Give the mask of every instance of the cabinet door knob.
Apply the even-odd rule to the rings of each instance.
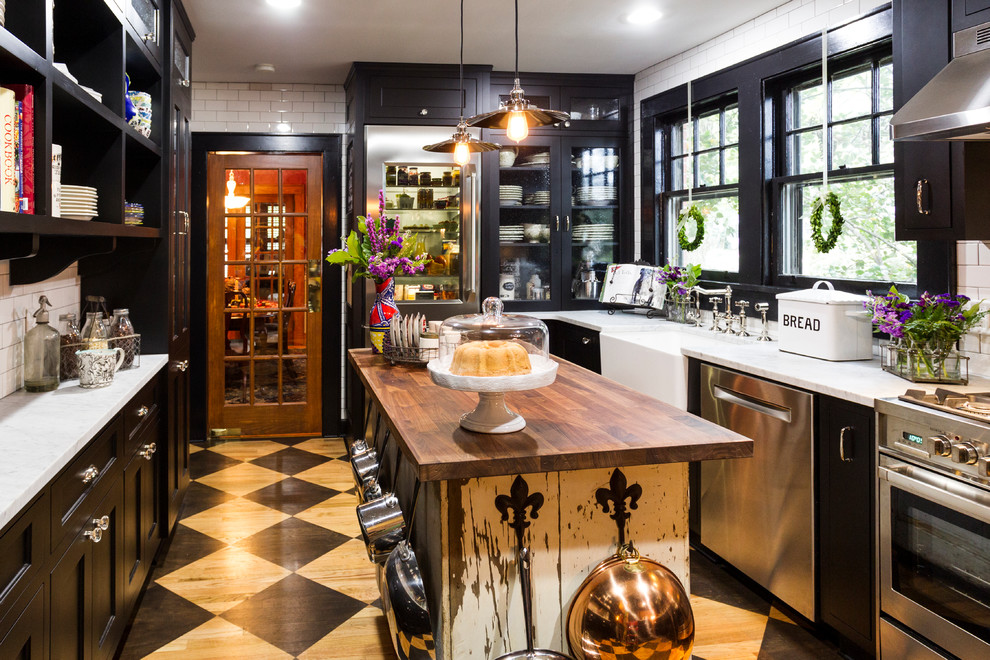
[[[183,372],[187,371],[189,363],[187,359],[182,361],[174,361],[171,366],[174,371]]]
[[[93,519],[94,528],[98,528],[104,531],[109,528],[109,519],[108,515],[104,515],[98,519]]]
[[[91,465],[85,469],[81,476],[83,484],[88,484],[95,480],[100,474],[99,470],[95,465]]]
[[[157,444],[154,442],[152,442],[143,446],[139,453],[143,458],[149,461],[152,460],[152,456],[156,453],[157,449]]]
[[[855,427],[847,426],[840,429],[839,444],[839,450],[840,460],[843,462],[853,462],[852,451],[850,450],[847,456],[846,445],[847,434],[853,431]]]
[[[137,409],[136,414],[140,419],[148,415],[149,411],[150,413],[148,406],[142,405]]]
[[[581,344],[586,345],[590,344],[591,340],[589,337],[585,336],[581,338]]]
[[[428,111],[426,108],[422,108],[419,112],[420,116],[424,116],[428,115]]]
[[[84,532],[84,536],[90,539],[94,543],[100,543],[102,539],[102,530],[98,527],[96,527],[92,530],[88,530]]]
[[[189,79],[182,79],[179,83],[181,87],[186,87],[186,88],[190,87],[191,83]]]
[[[916,184],[916,204],[918,213],[924,215],[929,215],[931,212],[930,205],[926,208],[923,203],[923,194],[926,187],[928,187],[929,183],[927,179],[919,179]]]

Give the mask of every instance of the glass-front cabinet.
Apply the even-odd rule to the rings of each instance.
[[[489,270],[489,281],[497,286],[497,294],[510,308],[536,310],[596,306],[607,265],[619,260],[618,246],[621,197],[621,151],[618,140],[606,138],[574,138],[530,137],[517,147],[501,135],[496,140],[505,145],[498,154],[497,181],[491,205],[497,208],[497,274]]]
[[[395,301],[418,301],[459,300],[462,295],[462,277],[461,168],[452,163],[400,162],[387,161],[382,164],[385,184],[383,190],[386,216],[394,218],[398,216],[403,230],[411,232],[415,245],[415,254],[428,254],[431,258],[421,273],[395,276]]]

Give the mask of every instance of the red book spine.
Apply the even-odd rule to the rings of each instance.
[[[36,210],[35,201],[35,99],[32,85],[22,84],[4,85],[15,92],[15,98],[23,103],[23,130],[21,139],[23,166],[23,177],[22,182],[23,196],[27,201],[27,213],[34,214]]]

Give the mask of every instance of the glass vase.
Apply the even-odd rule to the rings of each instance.
[[[689,307],[689,298],[675,295],[669,297],[667,302],[668,314],[668,320],[677,323],[689,323],[688,313]]]
[[[968,357],[961,355],[954,347],[952,343],[940,342],[916,342],[899,340],[886,346],[882,354],[882,369],[912,382],[926,383],[968,384]]]
[[[376,294],[375,301],[370,313],[370,329],[373,352],[377,354],[384,353],[390,343],[389,334],[391,319],[399,312],[394,299],[394,278],[391,277],[380,283],[376,282]]]

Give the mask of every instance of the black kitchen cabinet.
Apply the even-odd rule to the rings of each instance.
[[[16,609],[6,617],[0,617],[0,658],[8,658],[20,660],[42,660],[48,657],[45,649],[46,635],[46,609],[45,604],[46,592],[44,584],[40,584],[30,595],[30,599],[25,607]]]
[[[547,322],[549,334],[549,349],[551,354],[595,372],[601,374],[600,332],[563,321],[552,320]]]
[[[160,525],[162,510],[160,503],[163,491],[160,466],[163,454],[157,453],[161,441],[160,420],[157,414],[146,421],[146,425],[137,437],[137,448],[123,472],[124,494],[123,543],[124,599],[128,606],[133,605],[143,587],[162,540]]]
[[[114,656],[126,622],[124,615],[123,538],[121,527],[123,512],[123,494],[121,481],[116,479],[102,500],[92,509],[91,520],[73,541],[51,571],[50,580],[52,597],[49,635],[52,658],[104,659]]]
[[[358,62],[353,65],[345,84],[351,97],[360,96],[360,103],[348,102],[348,121],[353,120],[352,112],[361,115],[361,123],[380,124],[425,125],[451,124],[451,133],[462,112],[461,107],[462,99],[464,104],[463,114],[465,118],[481,112],[489,84],[490,66],[469,65],[464,67],[463,95],[459,86],[458,66],[448,65],[411,65],[370,63]]]
[[[582,285],[582,279],[602,280],[608,264],[630,258],[631,228],[624,220],[627,201],[625,173],[627,156],[623,139],[614,137],[531,135],[516,147],[500,133],[493,133],[493,139],[503,144],[502,152],[485,153],[486,183],[485,216],[499,219],[483,226],[482,269],[482,297],[499,296],[510,311],[528,311],[599,308],[597,287]]]
[[[875,522],[874,487],[876,476],[873,409],[821,395],[819,401],[818,473],[819,487],[818,508],[819,518],[820,620],[838,634],[840,646],[856,657],[872,657],[875,646],[874,547]]]
[[[896,143],[894,147],[895,203],[895,233],[897,240],[990,240],[990,224],[984,220],[990,204],[985,183],[990,173],[990,145],[975,142],[921,141]],[[965,0],[956,0],[951,13],[949,4],[927,0],[895,0],[893,35],[894,77],[894,110],[898,110],[948,63],[953,55],[950,24],[954,23]]]
[[[952,28],[953,32],[972,27],[986,22],[990,22],[990,0],[953,0],[952,5]]]

